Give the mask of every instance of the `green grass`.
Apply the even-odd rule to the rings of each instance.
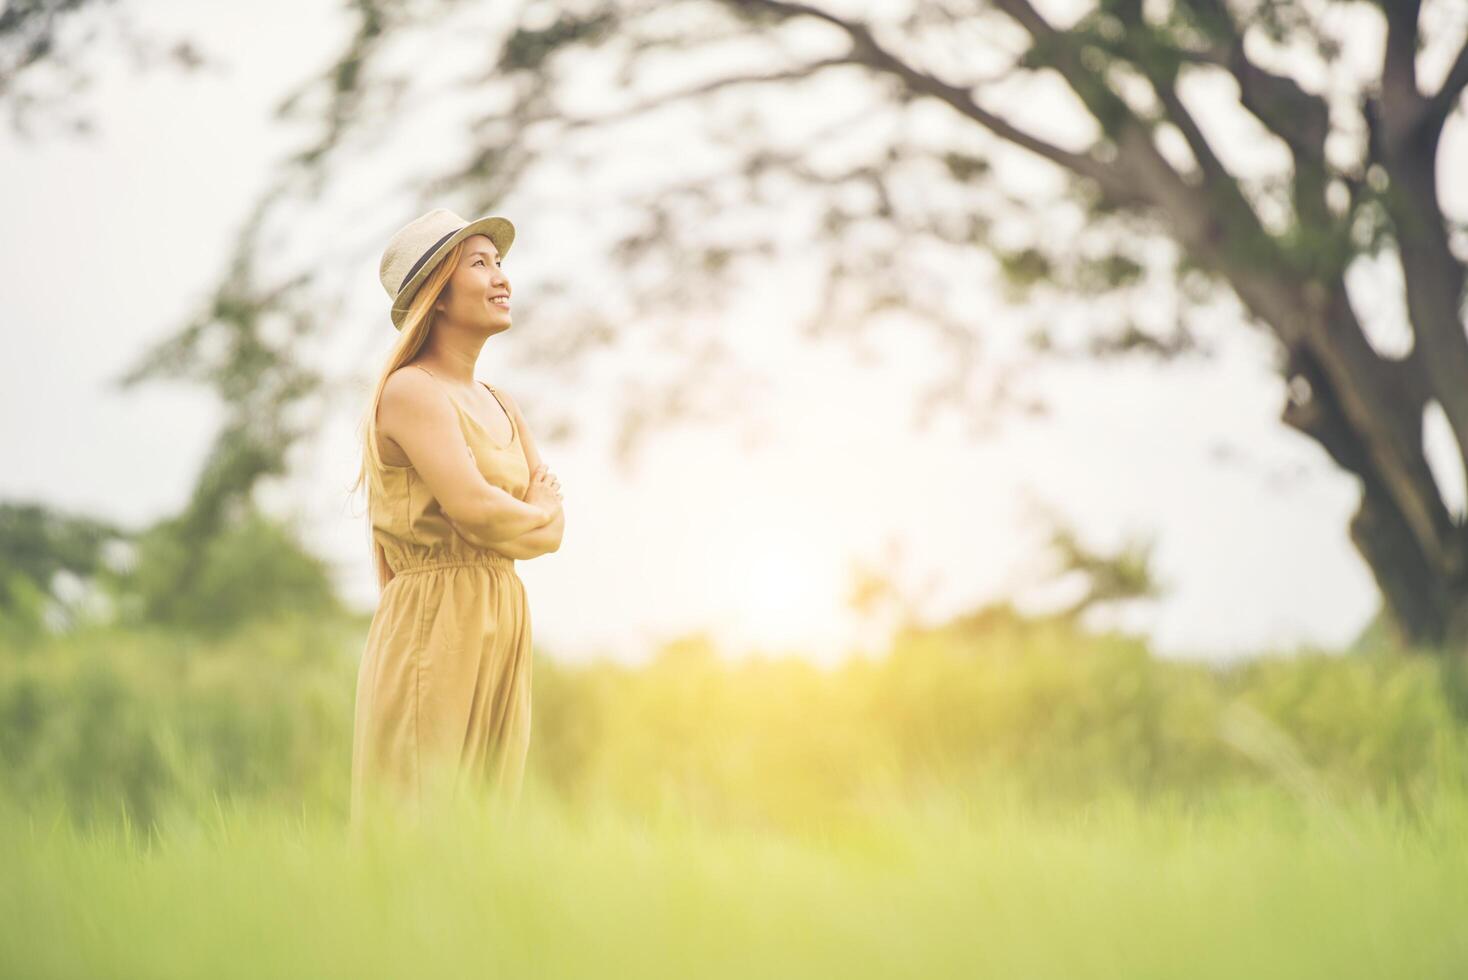
[[[866,814],[779,830],[710,825],[671,808],[641,819],[608,806],[567,805],[531,781],[517,809],[507,812],[468,802],[413,825],[385,822],[354,838],[333,809],[284,812],[261,804],[223,806],[201,813],[172,812],[147,836],[110,823],[79,830],[63,811],[9,808],[0,822],[0,973],[18,977],[532,977],[1220,977],[1458,977],[1468,970],[1468,800],[1442,796],[1425,810],[1359,805],[1345,811],[1246,786],[1199,804],[1138,803],[1125,796],[1085,806],[1039,810],[1006,793],[870,804]]]
[[[1458,659],[1373,653],[1270,656],[1226,668],[1158,660],[1137,639],[1079,635],[1051,624],[983,623],[903,637],[886,658],[823,671],[798,658],[724,661],[702,642],[674,643],[642,668],[537,660],[527,793],[512,812],[466,802],[415,825],[383,823],[356,837],[346,827],[353,696],[364,630],[361,622],[289,617],[211,639],[165,630],[92,629],[0,651],[0,977],[625,977],[1404,978],[1468,977],[1468,669]]]

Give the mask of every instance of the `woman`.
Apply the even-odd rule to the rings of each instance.
[[[511,327],[510,286],[501,264],[514,238],[514,226],[501,216],[466,220],[437,208],[396,232],[382,258],[379,276],[392,301],[391,318],[401,335],[385,364],[366,415],[364,459],[356,486],[368,483],[368,516],[381,593],[359,670],[355,706],[351,802],[353,824],[379,794],[407,804],[417,816],[426,797],[440,788],[452,795],[466,782],[512,802],[519,797],[531,726],[531,622],[523,585],[514,562],[558,550],[564,526],[558,482],[544,465],[518,406],[506,392],[473,379],[474,368],[485,341]]]

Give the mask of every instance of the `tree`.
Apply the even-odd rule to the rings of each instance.
[[[470,126],[463,159],[421,183],[425,203],[457,195],[481,212],[510,196],[547,157],[568,157],[571,137],[691,102],[718,109],[726,93],[745,93],[741,114],[706,111],[708,129],[738,156],[727,172],[695,172],[632,199],[639,219],[613,251],[638,312],[675,308],[734,280],[742,261],[771,255],[769,238],[722,229],[716,219],[738,205],[776,213],[794,201],[821,202],[825,301],[806,329],[855,332],[875,312],[895,306],[924,319],[953,350],[953,374],[934,394],[979,414],[966,400],[981,344],[978,326],[943,302],[946,281],[918,264],[915,243],[946,246],[970,270],[995,262],[1018,285],[1109,294],[1169,289],[1178,315],[1170,330],[1127,317],[1097,317],[1084,356],[1206,354],[1189,321],[1206,304],[1236,304],[1237,321],[1271,341],[1285,397],[1281,419],[1359,481],[1362,497],[1349,529],[1403,640],[1460,649],[1468,636],[1465,522],[1451,511],[1424,449],[1424,419],[1441,417],[1451,433],[1458,469],[1468,469],[1468,350],[1463,321],[1465,233],[1439,200],[1440,149],[1468,81],[1468,49],[1456,24],[1446,31],[1455,46],[1431,73],[1423,24],[1451,17],[1456,5],[1405,0],[1329,4],[1287,0],[1099,0],[1067,18],[1020,0],[984,4],[914,3],[904,16],[875,20],[793,0],[584,0],[580,3],[497,5],[482,24],[465,5],[358,0],[352,37],[334,62],[279,107],[283,119],[311,112],[322,124],[263,205],[289,215],[354,159],[353,134],[379,135],[407,102],[421,59],[391,57],[395,46],[476,32],[485,39],[483,71],[456,84],[494,94],[493,109]],[[753,38],[767,44],[766,66],[725,72],[594,115],[572,109],[565,96],[592,53],[613,61],[623,85],[648,66],[675,57],[699,69],[727,42]],[[1048,235],[1038,219],[1019,240],[998,233],[1027,202],[1005,195],[995,172],[1019,150],[1064,180],[1065,194],[1043,206],[1069,206],[1086,219],[1075,235]],[[1375,255],[1399,267],[1412,343],[1403,353],[1376,343],[1346,282],[1353,263]],[[868,94],[859,114],[808,128],[794,146],[766,139],[756,108],[780,110],[795,94],[835,80]],[[560,362],[652,322],[616,323],[580,308],[542,351]],[[1384,38],[1375,76],[1360,84],[1345,71],[1345,15]],[[886,120],[888,139],[833,166],[818,151],[864,120]],[[937,106],[962,126],[950,143],[920,137],[911,120]],[[694,366],[717,362],[720,338],[664,335]],[[1236,132],[1265,155],[1275,151],[1281,163],[1263,177],[1240,170]],[[688,407],[708,385],[694,370],[682,372],[665,403]],[[1065,125],[1041,111],[1015,111],[1020,89],[1065,103]],[[1079,350],[1042,325],[1031,347],[1038,356],[1074,356]],[[1010,375],[998,375],[986,402],[1017,403]],[[536,323],[549,326],[559,292],[544,287]]]
[[[93,76],[84,62],[112,43],[127,53],[134,67],[144,69],[164,65],[193,71],[210,63],[187,37],[164,40],[149,37],[132,24],[125,9],[117,10],[115,0],[8,0],[0,9],[0,107],[9,110],[12,133],[22,138],[34,138],[34,116],[42,116],[76,134],[89,135],[96,127],[88,116],[75,112],[80,93],[92,85]]]

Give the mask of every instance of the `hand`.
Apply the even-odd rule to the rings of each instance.
[[[543,462],[532,476],[524,498],[526,502],[544,508],[548,514],[554,512],[561,498],[559,481]]]

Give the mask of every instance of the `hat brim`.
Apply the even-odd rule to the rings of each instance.
[[[408,311],[408,307],[419,288],[446,254],[466,238],[480,234],[489,237],[496,247],[502,259],[506,256],[515,238],[515,228],[508,219],[498,216],[485,216],[470,222],[439,245],[421,266],[399,290],[391,311],[393,325],[400,329]]]

